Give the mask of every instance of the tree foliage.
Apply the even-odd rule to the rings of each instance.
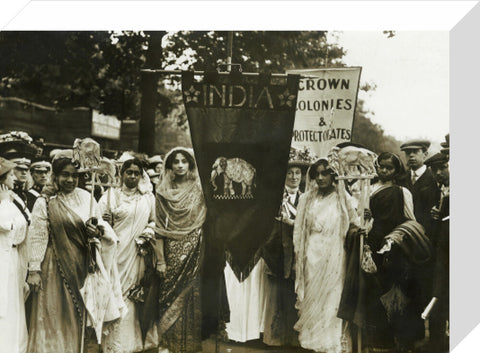
[[[0,96],[15,96],[60,109],[81,106],[97,109],[103,113],[116,115],[121,118],[138,116],[140,69],[145,59],[144,55],[146,39],[142,33],[128,32],[115,34],[107,32],[83,32],[0,32],[0,64],[1,70]]]
[[[233,63],[240,64],[244,72],[282,72],[290,68],[305,68],[343,65],[341,60],[345,53],[344,49],[336,45],[327,44],[327,31],[241,31],[233,33],[232,58]],[[220,63],[227,63],[227,42],[228,32],[213,31],[207,32],[191,31],[189,32],[177,32],[169,35],[166,48],[172,54],[167,63],[174,65],[183,54],[187,51],[194,54],[194,61],[191,67],[196,70],[215,70]]]
[[[368,112],[364,107],[364,101],[358,99],[355,115],[352,138],[352,142],[360,144],[377,153],[384,152],[390,152],[398,154],[400,153],[400,142],[393,137],[385,134],[381,126],[372,122],[367,116]]]
[[[83,106],[99,110],[103,114],[136,120],[140,118],[140,84],[142,68],[189,68],[197,70],[214,70],[227,60],[227,42],[228,32],[217,31],[143,32],[0,32],[0,96],[14,96],[59,109]],[[327,43],[327,31],[238,31],[233,34],[232,62],[241,65],[242,72],[282,72],[290,68],[310,68],[343,66],[344,49],[335,43]],[[160,78],[157,89],[157,107],[156,130],[160,136],[156,149],[162,153],[176,142],[170,136],[174,134],[178,143],[190,145],[188,126],[178,85],[174,85]],[[383,129],[369,120],[361,102],[358,103],[353,140],[375,151],[397,149],[398,145],[393,138],[384,136]],[[374,84],[368,83],[363,90],[374,90]],[[154,43],[156,52],[154,56],[150,56]],[[160,49],[158,43],[164,43]]]

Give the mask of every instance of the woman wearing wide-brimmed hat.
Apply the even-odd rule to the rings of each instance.
[[[294,263],[293,236],[293,227],[300,197],[303,193],[306,173],[308,168],[315,158],[308,149],[303,151],[291,148],[290,157],[288,163],[282,204],[271,235],[262,250],[262,256],[267,266],[266,270],[267,274],[265,318],[263,340],[267,345],[278,346],[285,345],[298,346],[298,334],[294,329],[294,325],[298,318],[298,314],[295,308],[296,296],[294,286],[295,278],[293,268]]]

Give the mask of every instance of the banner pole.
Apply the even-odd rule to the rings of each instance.
[[[227,70],[229,73],[232,69],[232,65],[233,47],[233,32],[231,31],[228,32],[227,51]]]
[[[181,70],[174,70],[152,69],[140,69],[141,73],[148,74],[156,74],[177,75],[181,75],[183,71]],[[271,76],[278,78],[284,78],[288,77],[288,74],[282,73],[272,73]],[[252,77],[261,75],[260,73],[252,72],[242,72],[242,75]],[[222,76],[230,75],[230,71],[219,71],[218,74]],[[193,71],[194,76],[195,74],[200,76],[205,75],[205,71]],[[306,78],[315,79],[319,76],[308,76],[300,75],[301,79]],[[230,67],[234,65],[230,63]]]

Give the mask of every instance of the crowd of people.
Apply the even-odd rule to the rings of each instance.
[[[202,351],[202,294],[202,265],[209,254],[204,251],[206,208],[192,148],[175,147],[162,158],[126,152],[115,160],[102,159],[106,164],[114,166],[114,177],[103,179],[94,186],[70,149],[51,151],[48,155],[24,133],[12,132],[0,136],[0,253],[2,281],[0,287],[0,344],[3,351],[24,353],[71,352],[143,352],[197,353]],[[449,142],[447,135],[442,152],[429,156],[429,141],[416,140],[401,145],[408,168],[404,167],[401,156],[388,152],[380,153],[376,159],[376,177],[371,181],[368,207],[360,211],[355,180],[342,180],[327,158],[313,159],[301,153],[292,153],[287,169],[283,200],[271,234],[261,250],[261,263],[242,284],[225,281],[231,312],[230,323],[256,321],[255,330],[261,332],[266,345],[299,347],[316,352],[349,353],[361,346],[377,352],[448,352]],[[250,334],[236,334],[234,327],[226,328],[231,340],[248,340]]]

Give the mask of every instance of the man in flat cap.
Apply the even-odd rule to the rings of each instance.
[[[425,165],[432,171],[441,190],[441,196],[439,202],[431,210],[431,217],[434,223],[431,233],[431,237],[435,246],[434,253],[433,282],[431,298],[437,298],[437,302],[432,310],[429,318],[430,328],[430,352],[435,353],[449,352],[449,341],[446,333],[449,316],[449,164],[448,155],[444,153],[438,153],[425,161]],[[445,149],[449,146],[442,145]]]
[[[440,195],[440,191],[432,171],[428,169],[424,163],[427,158],[430,142],[425,140],[412,140],[401,145],[401,149],[406,155],[409,176],[407,178],[405,185],[412,193],[414,206],[414,213],[417,221],[424,226],[428,235],[431,224],[430,211],[434,205],[438,202]]]
[[[27,197],[27,206],[30,211],[32,211],[34,204],[36,200],[40,195],[44,186],[47,184],[50,179],[51,169],[51,164],[48,162],[46,157],[38,157],[33,160],[30,166],[30,173],[34,183],[33,187],[28,190]]]
[[[15,164],[14,173],[16,177],[15,186],[13,191],[19,196],[24,203],[26,208],[27,202],[27,184],[30,178],[29,170],[31,162],[31,158],[27,158],[27,155],[21,152],[7,153],[5,157]]]

